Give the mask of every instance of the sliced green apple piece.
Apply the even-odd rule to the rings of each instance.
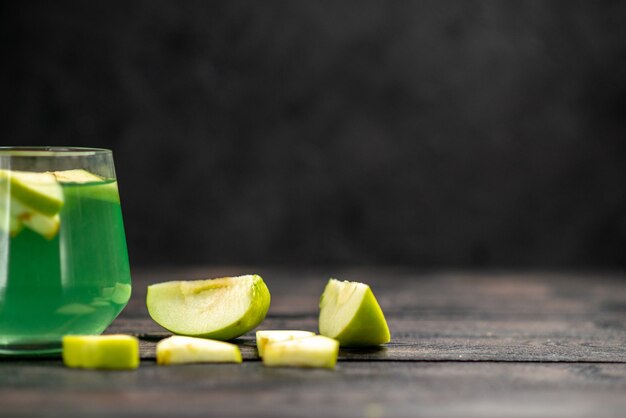
[[[242,363],[242,357],[238,346],[227,342],[192,337],[180,336],[174,336],[161,340],[157,345],[156,351],[157,363],[161,365],[214,362],[223,363]]]
[[[65,335],[62,340],[63,350],[62,356],[64,364],[69,367],[96,369],[133,369],[139,367],[139,347],[137,338],[126,335],[110,335],[96,336],[74,335]]]
[[[258,352],[260,357],[263,357],[264,349],[267,344],[275,342],[282,341],[292,340],[298,338],[308,337],[316,335],[314,333],[309,331],[293,330],[262,330],[256,332],[256,340]]]
[[[132,288],[130,284],[124,283],[116,283],[114,290],[111,296],[111,302],[118,304],[126,304],[130,298],[132,292]]]
[[[60,217],[58,214],[49,216],[33,210],[14,198],[10,206],[10,212],[11,216],[18,220],[25,226],[48,239],[52,239],[58,232],[60,225]]]
[[[6,187],[10,189],[11,195],[33,210],[42,214],[51,216],[58,213],[63,205],[64,201],[63,192],[55,176],[50,173],[16,171],[0,170],[0,182]]]
[[[64,188],[64,192],[67,197],[79,194],[81,199],[88,197],[94,199],[115,202],[119,202],[119,194],[117,182],[111,179],[107,179],[98,175],[82,169],[72,169],[74,170],[57,171],[51,172],[60,183],[65,184],[87,184],[92,187],[83,187],[79,188],[69,187]]]
[[[244,334],[254,328],[264,319],[270,304],[270,292],[259,275],[242,276],[190,281],[174,281],[156,284],[148,287],[146,303],[150,315],[158,324],[176,334],[224,340],[229,340]]]
[[[341,346],[369,346],[383,344],[390,341],[390,333],[383,313],[372,291],[368,285],[356,282],[341,281],[330,279],[322,295],[320,302],[319,328],[320,334],[339,340]]]
[[[58,214],[53,216],[47,216],[34,212],[32,214],[19,218],[25,226],[47,239],[50,240],[56,236],[60,227],[60,217]]]
[[[83,183],[102,182],[103,178],[97,175],[85,170],[81,169],[71,169],[73,170],[55,171],[50,174],[54,175],[58,182],[63,183]]]
[[[96,309],[93,307],[88,305],[76,303],[72,303],[70,304],[64,305],[57,309],[55,312],[62,315],[73,315],[71,316],[80,315],[86,315],[95,312]]]
[[[280,366],[303,367],[334,368],[336,364],[338,355],[339,345],[338,341],[324,336],[317,335],[317,336],[306,337],[289,340],[273,342],[266,345],[264,349],[263,364],[271,367]]]

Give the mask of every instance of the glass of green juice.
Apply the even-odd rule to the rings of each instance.
[[[128,303],[131,293],[131,278],[119,196],[111,150],[91,148],[39,147],[0,147],[0,355],[28,355],[60,353],[62,336],[68,334],[101,334]]]

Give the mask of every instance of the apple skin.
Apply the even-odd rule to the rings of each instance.
[[[271,298],[269,290],[261,277],[255,275],[255,280],[252,289],[252,303],[243,318],[235,323],[216,331],[196,336],[224,341],[234,339],[244,334],[258,326],[265,318],[270,306]],[[251,315],[248,313],[256,311],[256,315]]]
[[[257,275],[253,275],[254,281],[251,287],[251,297],[252,303],[242,318],[234,323],[228,324],[220,329],[209,332],[182,332],[160,322],[149,302],[147,305],[150,316],[161,326],[175,334],[225,341],[231,340],[244,334],[258,326],[264,319],[270,306],[271,298],[269,290],[261,277]],[[151,286],[148,286],[147,295],[147,301],[151,300],[153,290]]]
[[[342,332],[335,336],[324,334],[320,326],[320,334],[334,339],[339,341],[341,347],[360,347],[381,345],[389,342],[391,338],[390,332],[382,310],[379,305],[372,291],[368,285],[361,303],[354,316]]]

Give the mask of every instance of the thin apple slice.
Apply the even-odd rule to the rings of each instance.
[[[97,175],[83,169],[70,169],[72,170],[55,171],[50,173],[61,183],[77,183],[84,184],[82,183],[102,182],[103,178]]]
[[[320,302],[319,328],[320,334],[339,340],[340,346],[372,346],[386,343],[390,341],[390,333],[383,313],[372,291],[368,285],[357,282],[339,281],[334,279],[330,279],[322,295]]]
[[[130,299],[132,292],[132,288],[131,284],[125,283],[116,283],[113,291],[111,297],[111,301],[116,304],[125,305]]]
[[[227,342],[192,337],[180,336],[173,336],[160,341],[157,345],[156,354],[158,364],[163,365],[195,363],[242,363],[242,357],[238,346]]]
[[[55,313],[62,315],[70,315],[72,316],[87,315],[96,311],[96,309],[92,306],[76,303],[69,303],[71,304],[64,305],[55,310]]]
[[[97,336],[75,335],[65,335],[62,340],[63,350],[62,356],[64,364],[69,367],[95,369],[136,369],[139,365],[139,347],[137,338],[126,335],[109,335]]]
[[[57,234],[59,230],[61,221],[59,215],[47,216],[34,212],[30,214],[19,218],[24,225],[45,238],[49,240],[53,239]]]
[[[280,341],[285,341],[300,338],[313,336],[316,334],[310,331],[292,330],[261,330],[256,332],[256,340],[258,352],[260,357],[263,357],[264,349],[267,344]]]
[[[63,192],[60,185],[53,174],[50,173],[0,170],[0,186],[9,189],[12,196],[33,210],[44,215],[52,216],[59,213],[64,202]]]
[[[148,287],[146,302],[150,316],[161,326],[176,334],[223,340],[230,340],[246,333],[254,328],[264,319],[270,304],[270,292],[259,275],[246,275],[248,276],[229,277],[205,280],[183,281],[174,281],[156,284]]]
[[[25,226],[47,239],[51,239],[55,237],[59,230],[61,221],[59,214],[49,216],[33,210],[14,198],[10,206],[10,215]]]
[[[275,367],[283,366],[296,367],[334,368],[336,364],[338,355],[339,345],[338,341],[327,337],[317,335],[317,336],[306,337],[289,340],[273,342],[266,345],[264,349],[263,362],[264,366]]]
[[[55,176],[59,183],[69,185],[69,187],[65,187],[64,192],[67,198],[79,195],[81,199],[87,198],[115,202],[119,202],[119,194],[117,182],[111,179],[108,179],[82,169],[71,169],[73,170],[55,171],[50,173]],[[78,184],[87,185],[91,187],[70,187]]]

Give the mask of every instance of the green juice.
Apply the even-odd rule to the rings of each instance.
[[[60,222],[56,235],[47,237],[28,228],[23,228],[17,232],[9,233],[8,228],[0,229],[0,352],[18,350],[27,353],[31,346],[38,351],[58,351],[62,336],[66,334],[99,334],[107,327],[126,305],[130,297],[130,271],[117,184],[114,180],[97,182],[61,184],[64,202],[59,214]]]

